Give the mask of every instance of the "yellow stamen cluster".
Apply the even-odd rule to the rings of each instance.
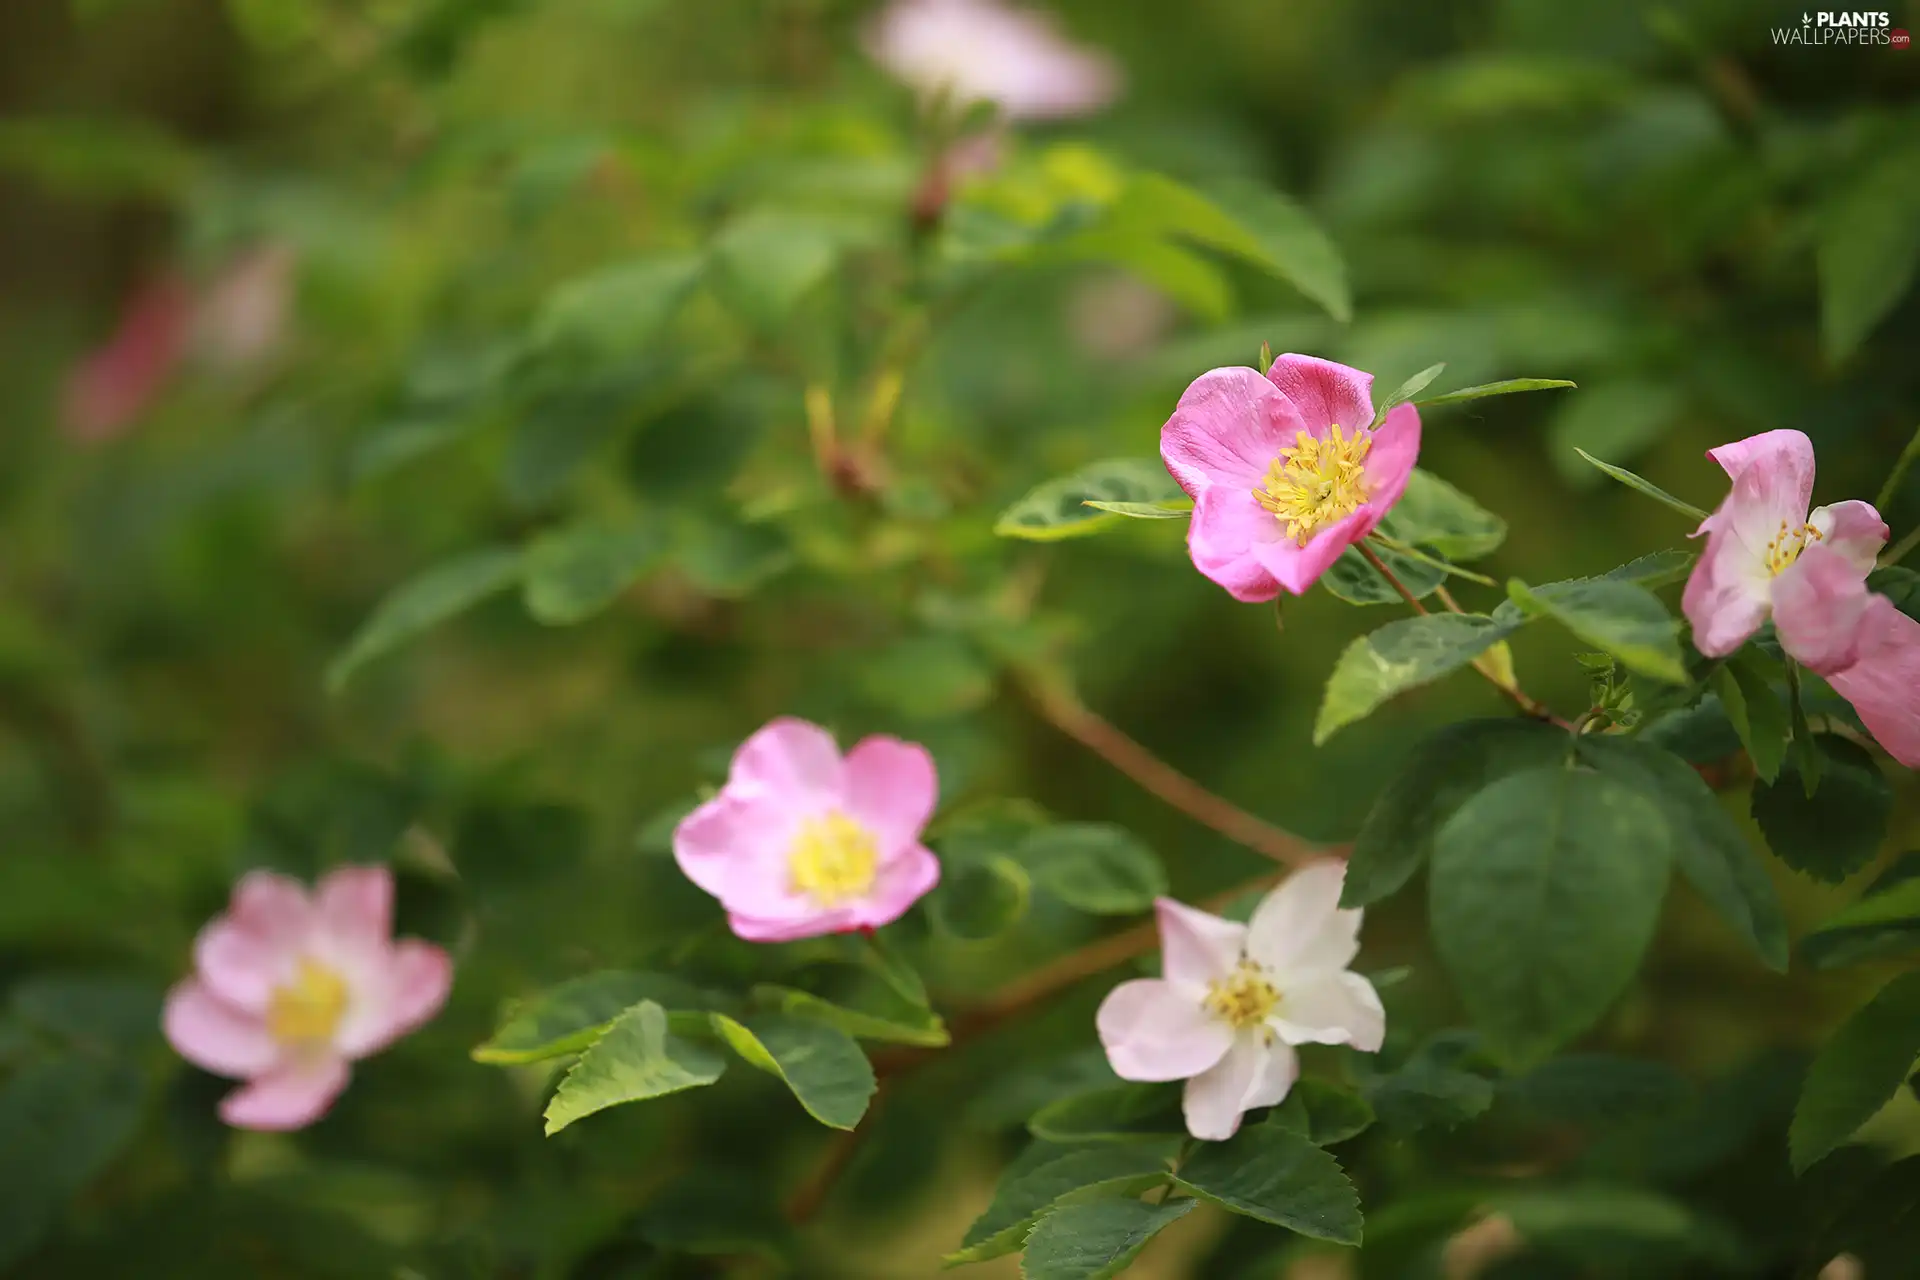
[[[270,994],[265,1023],[271,1035],[283,1043],[323,1042],[331,1039],[346,1009],[349,993],[345,980],[333,969],[307,958],[301,958],[291,981],[275,987]]]
[[[832,907],[866,894],[873,886],[878,870],[878,847],[870,829],[836,809],[804,821],[789,850],[789,870],[794,891],[808,895],[822,907]]]
[[[1262,1024],[1279,1003],[1280,993],[1267,978],[1264,969],[1244,957],[1230,975],[1211,982],[1203,1006],[1208,1013],[1225,1021],[1237,1030]]]
[[[1765,560],[1771,574],[1776,576],[1794,563],[1810,541],[1820,541],[1824,538],[1819,530],[1809,523],[1803,523],[1797,527],[1790,527],[1788,521],[1782,520],[1779,531],[1767,545]]]
[[[1304,546],[1318,530],[1347,516],[1368,500],[1370,491],[1363,465],[1372,444],[1369,431],[1357,428],[1350,436],[1336,423],[1325,436],[1316,437],[1303,430],[1296,433],[1295,441],[1271,462],[1264,485],[1253,492],[1255,500],[1279,519],[1289,537]]]

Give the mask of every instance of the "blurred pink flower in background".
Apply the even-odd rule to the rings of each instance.
[[[1239,600],[1257,602],[1306,591],[1348,547],[1366,537],[1402,495],[1417,459],[1421,435],[1419,415],[1411,404],[1397,405],[1376,428],[1371,397],[1372,374],[1314,357],[1290,354],[1277,357],[1266,377],[1249,367],[1218,368],[1190,384],[1161,433],[1161,454],[1169,472],[1196,504],[1189,529],[1189,549],[1196,568]]]
[[[311,895],[294,879],[263,871],[250,872],[236,884],[229,909],[202,929],[195,943],[196,972],[169,992],[162,1021],[168,1040],[185,1059],[209,1071],[248,1081],[220,1104],[221,1119],[236,1127],[275,1130],[303,1128],[323,1115],[348,1082],[351,1061],[371,1055],[433,1018],[451,990],[452,964],[445,950],[417,939],[392,940],[393,879],[388,867],[340,867],[322,878]]]
[[[1809,438],[1797,430],[1773,430],[1708,450],[1733,483],[1727,499],[1694,532],[1708,542],[1686,585],[1682,603],[1698,650],[1711,658],[1733,653],[1770,618],[1787,655],[1825,678],[1851,704],[1880,745],[1906,766],[1920,768],[1920,623],[1904,615],[1888,598],[1868,591],[1866,581],[1890,531],[1873,506],[1857,499],[1809,510],[1815,475],[1815,455]]]
[[[88,443],[110,440],[126,432],[149,410],[185,360],[190,358],[227,377],[247,373],[269,360],[284,344],[290,321],[298,255],[289,246],[269,243],[250,248],[229,259],[208,281],[198,287],[171,270],[159,275],[132,292],[108,341],[81,359],[67,379],[61,410],[62,425],[69,436]]]
[[[894,921],[940,880],[939,862],[919,839],[937,804],[938,782],[932,757],[919,745],[880,735],[862,739],[843,758],[829,732],[799,719],[780,718],[759,729],[736,751],[725,788],[679,823],[673,840],[676,859],[689,879],[722,902],[735,935],[750,941],[776,942],[877,927]]]
[[[866,32],[866,47],[876,61],[927,99],[949,94],[959,105],[990,101],[1010,120],[1058,119],[1090,114],[1108,105],[1120,92],[1121,78],[1117,64],[1107,55],[1072,43],[1060,34],[1048,16],[988,0],[895,0]]]

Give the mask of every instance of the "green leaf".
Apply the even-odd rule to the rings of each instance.
[[[1916,1058],[1920,1058],[1920,970],[1894,979],[1841,1027],[1812,1063],[1794,1115],[1789,1142],[1794,1169],[1800,1173],[1844,1142],[1885,1104],[1913,1071]]]
[[[1380,793],[1357,834],[1349,858],[1341,905],[1348,908],[1370,906],[1397,891],[1430,856],[1439,829],[1462,804],[1496,780],[1521,770],[1564,761],[1571,746],[1569,735],[1551,725],[1527,718],[1469,720],[1442,728],[1423,740]]]
[[[1189,519],[1195,505],[1190,497],[1153,503],[1103,501],[1099,500],[1085,500],[1084,505],[1094,509],[1131,518],[1150,519]]]
[[[1364,1092],[1383,1126],[1405,1134],[1433,1127],[1451,1128],[1481,1115],[1492,1105],[1495,1091],[1493,1083],[1480,1074],[1464,1069],[1463,1062],[1472,1055],[1479,1038],[1471,1033],[1445,1032],[1431,1037],[1395,1071],[1365,1078]]]
[[[857,1039],[942,1048],[952,1041],[943,1019],[927,1010],[910,1010],[911,1021],[835,1004],[810,992],[768,984],[754,987],[755,998],[772,1005],[779,1012],[829,1025]]]
[[[1155,1234],[1193,1209],[1193,1200],[1181,1200],[1155,1205],[1135,1200],[1117,1199],[1062,1206],[1041,1219],[1028,1238],[1021,1273],[1025,1280],[1107,1280],[1125,1270]]]
[[[1035,887],[1079,910],[1102,915],[1129,915],[1149,910],[1155,898],[1167,892],[1167,879],[1158,857],[1126,829],[1109,824],[1071,823],[1051,825],[1029,834],[1011,855],[1025,869]]]
[[[551,501],[596,454],[636,423],[658,394],[663,371],[656,365],[641,363],[596,376],[570,380],[530,396],[519,414],[500,465],[501,486],[515,505],[530,509]]]
[[[878,979],[892,994],[913,1007],[923,1009],[929,1008],[929,999],[922,977],[914,966],[894,947],[885,934],[876,931],[866,933],[858,939],[858,963],[866,971]]]
[[[1584,394],[1561,401],[1547,428],[1547,442],[1550,461],[1572,486],[1597,489],[1606,483],[1585,466],[1583,460],[1594,456],[1633,458],[1643,453],[1668,434],[1686,406],[1680,391],[1668,382],[1627,378],[1615,378],[1590,384]]]
[[[701,590],[720,599],[735,599],[747,596],[794,564],[795,554],[780,531],[765,525],[744,524],[728,520],[699,520],[679,531],[673,558],[686,577]]]
[[[1321,744],[1341,728],[1367,716],[1393,696],[1432,681],[1470,664],[1476,657],[1512,633],[1516,626],[1481,615],[1438,614],[1398,620],[1352,642],[1342,653],[1327,684],[1314,728],[1314,743]]]
[[[1569,767],[1527,770],[1501,779],[1461,807],[1439,832],[1432,858],[1430,913],[1435,944],[1475,1021],[1509,1060],[1527,1061],[1544,1055],[1597,1021],[1633,976],[1657,925],[1676,835],[1652,799],[1605,774]]]
[[[1599,1184],[1563,1185],[1506,1190],[1493,1198],[1491,1208],[1505,1216],[1526,1242],[1563,1259],[1588,1264],[1604,1246],[1655,1246],[1729,1266],[1741,1261],[1741,1242],[1723,1224],[1700,1216],[1679,1200],[1645,1188]],[[1639,1258],[1645,1255],[1637,1251],[1624,1253],[1624,1258]],[[1621,1256],[1610,1250],[1600,1257]]]
[[[1583,735],[1576,744],[1581,759],[1656,804],[1677,836],[1671,849],[1680,871],[1725,921],[1744,937],[1771,969],[1784,973],[1788,960],[1788,934],[1779,897],[1761,857],[1757,855],[1716,796],[1694,769],[1674,754],[1644,740],[1611,735]]]
[[[665,554],[667,543],[662,533],[650,523],[635,523],[624,527],[580,526],[543,535],[532,544],[526,556],[523,598],[529,615],[546,625],[572,625],[602,611]]]
[[[1792,760],[1801,780],[1804,794],[1810,801],[1816,796],[1824,770],[1824,758],[1809,724],[1798,664],[1788,658],[1785,667],[1792,738]]]
[[[1003,855],[978,860],[946,864],[941,883],[929,900],[932,917],[938,927],[961,940],[980,941],[999,936],[1019,922],[1028,911],[1032,881],[1024,868],[1016,861]]]
[[[1314,219],[1292,200],[1274,191],[1250,185],[1228,185],[1214,192],[1219,206],[1233,217],[1251,238],[1258,251],[1245,256],[1292,285],[1342,324],[1352,319],[1351,299],[1344,262],[1337,248]]]
[[[1762,782],[1774,782],[1786,757],[1792,730],[1788,708],[1773,692],[1763,656],[1753,646],[1744,647],[1714,670],[1712,683]]]
[[[706,1009],[708,999],[694,986],[670,975],[612,969],[576,977],[512,1004],[493,1036],[470,1052],[474,1061],[502,1065],[518,1065],[579,1052],[599,1039],[617,1018],[641,1001],[650,1001],[669,1012]]]
[[[863,696],[911,718],[940,718],[976,709],[992,699],[997,678],[993,669],[961,635],[933,634],[905,637],[860,658],[853,676]]]
[[[1359,1245],[1363,1228],[1357,1194],[1336,1160],[1309,1139],[1282,1126],[1265,1124],[1247,1127],[1226,1142],[1204,1144],[1177,1171],[1176,1184],[1202,1198],[1238,1213],[1312,1237],[1349,1245]]]
[[[1425,547],[1452,560],[1472,560],[1489,554],[1500,546],[1507,535],[1506,521],[1487,510],[1445,480],[1417,468],[1410,474],[1406,489],[1383,523],[1383,531],[1398,541]]]
[[[804,214],[757,211],[734,221],[714,241],[711,253],[715,288],[725,300],[757,325],[773,327],[785,319],[803,297],[832,274],[850,229]]]
[[[942,1259],[949,1266],[983,1261],[1019,1250],[1034,1224],[1051,1208],[1106,1198],[1135,1196],[1167,1181],[1171,1162],[1179,1144],[1174,1139],[1150,1142],[1119,1144],[1069,1152],[1030,1168],[1015,1170],[1002,1180],[989,1207],[969,1228],[959,1249]]]
[[[1802,949],[1813,969],[1829,969],[1920,948],[1920,850],[1903,854],[1871,884],[1859,901],[1844,909],[1803,940]]]
[[[1411,376],[1383,400],[1378,406],[1371,426],[1376,428],[1383,423],[1390,412],[1401,404],[1407,403],[1444,371],[1446,365],[1442,362],[1430,366]]]
[[[998,536],[1040,541],[1049,541],[1092,533],[1112,524],[1117,516],[1088,506],[1089,500],[1153,505],[1185,497],[1163,465],[1156,460],[1124,458],[1095,462],[1070,475],[1045,482],[1006,509],[993,527]]]
[[[0,1186],[7,1188],[0,1200],[0,1269],[6,1269],[29,1254],[65,1211],[68,1203],[107,1168],[136,1134],[145,1100],[146,1080],[135,1066],[112,1059],[75,1054],[42,1059],[19,1069],[0,1089]]]
[[[700,281],[705,263],[699,254],[669,252],[608,266],[561,284],[545,300],[535,321],[536,338],[542,343],[577,345],[608,354],[638,350],[654,340]]]
[[[640,1239],[667,1253],[699,1257],[739,1259],[754,1256],[779,1265],[791,1252],[791,1229],[770,1201],[764,1184],[743,1173],[700,1169],[679,1174],[671,1184],[649,1199],[632,1220],[632,1230]],[[631,1277],[632,1271],[611,1273]]]
[[[158,987],[137,979],[84,972],[55,972],[43,972],[21,979],[10,991],[8,1003],[15,1020],[42,1035],[55,1038],[65,1046],[96,1054],[137,1053],[154,1041],[160,1032],[163,993]]]
[[[171,199],[187,194],[204,170],[203,160],[179,140],[146,119],[68,116],[16,117],[0,120],[0,170],[21,174],[55,194],[96,199],[121,199],[132,196]]]
[[[1920,159],[1909,145],[1882,152],[1843,188],[1818,217],[1816,263],[1820,289],[1822,340],[1828,358],[1836,363],[1851,354],[1910,289],[1920,257]]]
[[[1411,401],[1418,407],[1425,408],[1463,402],[1483,398],[1544,389],[1574,388],[1576,384],[1572,381],[1557,379],[1521,378],[1503,380],[1468,387],[1426,398]]]
[[[1525,613],[1553,618],[1581,639],[1615,656],[1622,664],[1639,673],[1681,685],[1688,679],[1678,640],[1679,625],[1661,601],[1644,587],[1617,580],[1594,578],[1547,584],[1533,589],[1516,579],[1509,581],[1509,597]]]
[[[471,552],[436,566],[396,587],[381,602],[327,669],[326,682],[329,692],[338,693],[359,667],[520,581],[523,571],[523,555],[518,549],[488,548]]]
[[[1340,600],[1357,605],[1404,605],[1404,598],[1372,564],[1355,547],[1347,547],[1319,579],[1321,587]],[[1376,552],[1389,569],[1416,598],[1425,598],[1445,581],[1445,571],[1390,548],[1380,547]]]
[[[1276,1107],[1264,1123],[1285,1128],[1321,1147],[1334,1145],[1356,1136],[1371,1126],[1376,1117],[1372,1107],[1363,1096],[1353,1090],[1321,1079],[1307,1077],[1296,1080],[1283,1103]]]
[[[1773,784],[1758,783],[1751,794],[1751,811],[1773,852],[1793,869],[1819,880],[1838,882],[1864,867],[1877,853],[1886,833],[1893,804],[1891,788],[1870,752],[1839,735],[1821,734],[1810,740],[1821,759],[1822,782],[1816,795],[1806,795],[1799,758],[1790,758]]]
[[[1057,1143],[1129,1141],[1156,1135],[1184,1134],[1179,1089],[1157,1085],[1122,1084],[1070,1095],[1042,1106],[1028,1118],[1028,1128],[1035,1138]]]
[[[726,1058],[710,1046],[683,1038],[670,1032],[667,1011],[651,1000],[642,1000],[623,1013],[579,1057],[556,1090],[545,1111],[545,1132],[549,1137],[583,1117],[615,1105],[654,1098],[716,1082],[726,1069]]]
[[[1577,446],[1574,451],[1584,460],[1610,477],[1632,489],[1656,500],[1695,521],[1703,521],[1709,513],[1672,495],[1660,487],[1630,471],[1599,460]]]
[[[1635,583],[1649,590],[1679,581],[1687,577],[1696,559],[1695,553],[1673,549],[1650,553],[1623,564],[1601,575],[1602,579]]]
[[[850,1035],[832,1026],[781,1014],[754,1015],[739,1020],[717,1013],[712,1015],[713,1025],[725,1041],[747,1062],[782,1079],[809,1114],[825,1125],[850,1131],[863,1117],[877,1086],[870,1062]]]
[[[1666,1064],[1597,1053],[1574,1053],[1550,1059],[1526,1074],[1504,1082],[1498,1092],[1503,1104],[1516,1104],[1534,1117],[1560,1123],[1572,1122],[1597,1130],[1674,1113],[1691,1099],[1693,1091],[1686,1078]]]

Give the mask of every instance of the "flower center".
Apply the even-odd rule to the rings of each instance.
[[[822,907],[831,907],[866,894],[872,887],[877,876],[878,850],[873,834],[868,828],[837,810],[804,821],[789,850],[789,870],[794,890],[809,896]]]
[[[1790,527],[1787,521],[1781,520],[1779,531],[1767,545],[1764,559],[1771,574],[1776,576],[1794,563],[1810,541],[1820,541],[1824,538],[1819,530],[1809,523],[1803,523],[1796,527]]]
[[[348,1003],[348,988],[344,979],[334,970],[307,958],[302,958],[291,981],[273,988],[265,1018],[270,1035],[283,1043],[322,1042],[331,1039]]]
[[[1268,981],[1265,970],[1251,960],[1243,958],[1230,975],[1211,982],[1203,1006],[1206,1011],[1238,1030],[1263,1023],[1280,1001],[1280,992]]]
[[[1347,516],[1366,502],[1371,494],[1363,466],[1371,445],[1370,432],[1359,428],[1350,436],[1336,423],[1325,436],[1316,437],[1303,430],[1296,433],[1295,444],[1282,450],[1269,467],[1264,485],[1252,492],[1256,501],[1279,519],[1287,535],[1304,546],[1319,529]]]

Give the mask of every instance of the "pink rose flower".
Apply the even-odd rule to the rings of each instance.
[[[1186,1080],[1184,1112],[1190,1134],[1204,1140],[1227,1140],[1237,1131],[1244,1111],[1283,1102],[1298,1075],[1296,1044],[1347,1044],[1366,1053],[1379,1050],[1384,1034],[1384,1010],[1371,982],[1347,969],[1356,954],[1363,911],[1338,909],[1346,864],[1328,859],[1297,871],[1265,898],[1244,926],[1163,898],[1157,902],[1163,977],[1125,982],[1108,994],[1096,1014],[1097,1031],[1115,1074],[1132,1081]]]
[[[393,883],[388,867],[341,867],[322,878],[311,896],[299,882],[270,872],[251,871],[236,884],[229,910],[204,927],[195,943],[196,973],[171,989],[162,1021],[168,1041],[184,1058],[208,1071],[248,1081],[221,1101],[220,1116],[230,1126],[283,1131],[304,1127],[322,1116],[348,1082],[350,1061],[371,1055],[433,1018],[451,989],[452,963],[445,950],[417,939],[391,939]]]
[[[90,443],[107,441],[121,435],[147,411],[174,370],[185,349],[193,321],[193,299],[187,284],[173,275],[162,275],[140,288],[128,300],[111,337],[77,364],[67,379],[61,410],[62,425],[69,436]]]
[[[1107,105],[1119,94],[1120,74],[1111,58],[1068,42],[1043,15],[1004,6],[994,0],[895,0],[866,32],[868,53],[894,76],[927,97],[948,93],[961,105],[983,100],[997,105],[1009,119],[1052,119],[1086,115]]]
[[[1404,491],[1420,449],[1420,420],[1412,404],[1396,405],[1376,430],[1370,394],[1372,375],[1330,361],[1292,354],[1277,356],[1266,378],[1245,366],[1211,370],[1190,384],[1161,433],[1161,453],[1167,469],[1196,503],[1188,535],[1194,566],[1241,601],[1270,601],[1283,589],[1297,595],[1307,590],[1348,547],[1370,534]]]
[[[1698,649],[1711,658],[1733,653],[1771,617],[1783,649],[1791,658],[1826,678],[1853,706],[1880,744],[1904,764],[1920,767],[1920,625],[1866,587],[1866,579],[1888,537],[1888,528],[1871,504],[1852,500],[1808,511],[1816,468],[1811,443],[1801,431],[1773,430],[1708,451],[1733,481],[1729,496],[1695,531],[1708,542],[1685,588],[1682,605]]]
[[[934,764],[924,747],[885,736],[867,737],[842,757],[828,731],[799,719],[779,718],[757,731],[735,752],[726,786],[677,825],[673,840],[676,861],[691,881],[721,901],[734,934],[749,941],[776,942],[878,927],[894,921],[939,882],[940,864],[919,838],[937,803],[938,786]]]

